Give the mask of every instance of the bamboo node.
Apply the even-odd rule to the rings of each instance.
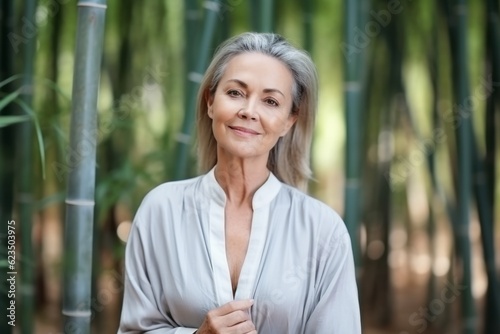
[[[469,237],[469,224],[463,225],[464,224],[457,226],[456,231],[456,235],[459,237],[463,237],[468,239]]]
[[[26,84],[21,87],[21,94],[24,95],[33,95],[34,87],[32,84]]]
[[[66,198],[65,203],[69,205],[82,206],[93,206],[95,205],[95,201],[91,200],[75,199],[67,199]]]
[[[201,83],[203,79],[203,74],[202,74],[195,72],[190,72],[188,75],[188,80],[189,80],[196,83]]]
[[[201,14],[198,10],[187,10],[186,13],[186,18],[189,20],[196,20],[200,18],[201,17],[200,13]]]
[[[77,6],[82,7],[90,7],[103,9],[107,9],[107,5],[102,4],[98,4],[90,2],[78,2]]]
[[[475,316],[471,316],[469,317],[464,319],[464,327],[466,328],[475,329],[477,326],[477,318]]]
[[[178,142],[186,144],[190,144],[190,142],[191,136],[187,134],[183,133],[177,133],[175,138]]]
[[[26,296],[30,296],[34,295],[34,289],[32,285],[30,284],[20,284],[20,291],[22,291],[21,294]]]
[[[19,193],[18,196],[18,200],[17,198],[18,203],[31,203],[33,202],[33,198],[32,194],[26,193]]]
[[[211,1],[209,0],[204,2],[203,7],[207,9],[215,12],[219,12],[220,10],[220,4],[216,1]]]
[[[349,81],[344,84],[344,90],[353,92],[351,91],[359,92],[361,89],[361,85],[359,81]]]
[[[72,311],[64,310],[63,308],[62,313],[64,316],[73,317],[90,317],[91,315],[91,311]]]
[[[467,6],[463,4],[458,4],[460,5],[456,5],[455,10],[457,15],[465,15],[467,12]]]
[[[347,179],[346,182],[346,187],[348,188],[352,188],[356,189],[360,187],[361,183],[359,179]]]

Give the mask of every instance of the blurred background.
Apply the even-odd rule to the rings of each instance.
[[[192,137],[195,102],[199,81],[217,45],[228,37],[246,31],[275,31],[310,53],[318,69],[320,82],[319,107],[312,161],[314,176],[309,192],[341,213],[351,234],[356,264],[364,333],[500,333],[500,201],[498,181],[500,108],[500,21],[498,0],[338,0],[226,0],[222,1],[174,0],[107,0],[97,116],[98,129],[84,132],[90,142],[97,137],[97,147],[93,241],[83,246],[92,250],[92,333],[117,333],[122,296],[124,250],[134,213],[146,193],[160,183],[196,175],[196,159]],[[85,143],[70,147],[72,99],[78,9],[74,0],[1,0],[0,15],[0,151],[1,287],[1,333],[70,333],[62,330],[63,273],[75,267],[63,264],[65,230],[74,228],[71,218],[64,218],[68,175],[84,154]],[[7,224],[16,221],[16,327],[9,326],[4,313],[9,301]]]

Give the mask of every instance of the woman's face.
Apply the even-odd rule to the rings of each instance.
[[[243,53],[232,58],[227,65],[224,73],[213,96],[210,96],[207,103],[209,116],[212,120],[212,129],[217,143],[219,160],[222,154],[244,158],[261,158],[267,163],[268,154],[280,137],[285,135],[295,122],[296,116],[291,114],[293,77],[289,69],[277,59],[260,53]]]

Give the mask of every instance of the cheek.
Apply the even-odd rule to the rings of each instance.
[[[280,117],[276,116],[269,120],[268,127],[274,129],[275,132],[279,132],[280,133],[286,129],[288,124],[288,120],[285,118],[281,116]]]
[[[227,118],[228,116],[235,107],[235,105],[233,101],[228,101],[221,98],[216,100],[212,106],[212,119],[220,119]]]

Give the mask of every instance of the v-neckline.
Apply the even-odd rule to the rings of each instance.
[[[207,190],[211,198],[209,212],[209,221],[210,241],[209,246],[213,272],[214,286],[217,294],[218,302],[220,306],[234,300],[248,299],[253,297],[266,239],[269,221],[270,204],[279,191],[281,184],[271,172],[267,181],[257,191],[254,196],[252,203],[253,213],[248,246],[240,272],[234,296],[232,285],[228,260],[227,260],[225,236],[225,205],[226,199],[224,191],[220,187],[217,182],[214,175],[214,169],[207,175],[209,186]]]
[[[212,202],[210,208],[210,240],[212,260],[215,284],[220,305],[222,305],[233,300],[247,299],[252,297],[265,242],[269,212],[268,208],[256,209],[253,213],[247,250],[241,267],[234,295],[226,250],[226,246],[224,216],[224,207]]]

